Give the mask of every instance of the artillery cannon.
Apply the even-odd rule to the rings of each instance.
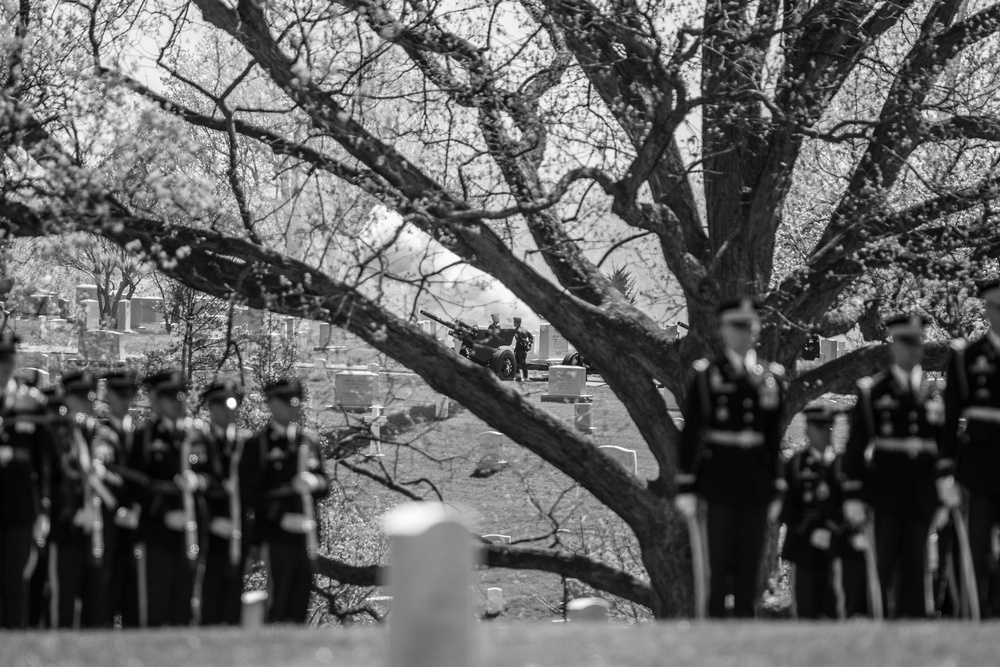
[[[470,325],[460,320],[453,322],[440,318],[425,310],[419,310],[420,314],[448,328],[449,335],[461,342],[460,354],[474,362],[492,370],[502,381],[512,381],[517,375],[517,367],[514,352],[507,348],[514,343],[515,330],[511,328],[480,329],[477,325]]]

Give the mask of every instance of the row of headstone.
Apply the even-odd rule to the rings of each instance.
[[[586,369],[578,366],[551,365],[549,371],[547,392],[540,397],[543,402],[577,403],[587,403],[592,402],[594,396],[584,393],[586,386]]]
[[[820,359],[821,363],[826,363],[844,355],[848,351],[847,346],[847,342],[843,340],[829,339],[820,338]]]

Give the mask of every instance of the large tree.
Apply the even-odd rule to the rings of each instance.
[[[720,346],[715,319],[719,299],[741,292],[761,297],[765,305],[762,354],[789,367],[789,403],[793,411],[826,391],[844,391],[887,357],[878,343],[799,375],[793,369],[807,335],[843,333],[872,313],[871,302],[886,307],[938,301],[961,293],[997,255],[997,36],[1000,4],[964,0],[496,0],[429,4],[421,0],[339,0],[333,3],[194,0],[156,6],[125,0],[4,2],[0,143],[3,146],[0,224],[15,237],[90,231],[152,262],[177,281],[222,298],[347,328],[585,487],[633,531],[648,578],[555,549],[490,545],[491,566],[540,568],[572,576],[668,617],[691,609],[685,537],[671,510],[678,434],[657,385],[684,399],[686,368]],[[611,463],[586,437],[481,368],[443,347],[385,299],[393,280],[415,288],[410,307],[436,286],[441,269],[396,275],[391,265],[372,264],[413,231],[499,282],[559,330],[601,371],[660,465],[656,479],[639,481]],[[690,333],[670,341],[651,315],[629,302],[600,269],[610,250],[633,251],[647,262],[642,278],[671,286],[685,304]],[[365,225],[326,206],[349,191],[400,215],[397,232],[361,245],[349,239]],[[150,204],[125,194],[119,173],[134,159],[148,165],[142,184]],[[370,582],[374,571],[325,560],[326,571],[346,581]],[[890,275],[916,286],[897,305],[877,301]]]

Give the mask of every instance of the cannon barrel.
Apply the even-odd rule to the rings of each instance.
[[[450,329],[456,329],[460,328],[459,323],[450,322],[439,317],[425,310],[419,310],[420,314],[425,316],[434,321]]]

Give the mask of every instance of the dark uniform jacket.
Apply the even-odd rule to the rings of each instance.
[[[803,451],[797,452],[785,466],[785,477],[788,487],[782,508],[781,522],[786,524],[786,533],[782,554],[785,559],[798,564],[812,564],[819,558],[836,554],[845,527],[842,509],[842,496],[840,486],[840,458],[826,459],[823,454],[810,447]],[[831,533],[831,550],[823,552],[812,546],[809,539],[816,529],[828,529]]]
[[[329,489],[328,480],[324,471],[318,440],[313,434],[296,429],[294,442],[287,437],[287,431],[270,422],[267,426],[246,442],[240,464],[240,474],[245,506],[254,508],[254,542],[296,543],[302,539],[302,534],[287,530],[282,524],[282,519],[286,514],[303,514],[302,498],[292,489],[291,481],[299,471],[300,446],[308,447],[306,471],[318,475],[323,482],[320,489],[313,494],[313,513],[315,517],[315,501],[325,496]]]
[[[941,467],[946,473],[954,465],[956,479],[974,493],[1000,495],[1000,485],[996,482],[1000,467],[1000,355],[987,334],[980,339],[968,344],[962,339],[953,342],[948,367],[947,384],[944,395],[945,418]],[[964,426],[959,425],[964,418]]]
[[[750,371],[736,372],[727,356],[714,361],[700,360],[694,363],[695,374],[689,387],[684,419],[685,425],[681,438],[678,484],[681,493],[698,492],[708,501],[736,507],[760,507],[780,497],[785,485],[780,473],[780,447],[783,409],[783,370],[780,365],[761,362]]]
[[[0,526],[31,526],[42,509],[51,503],[50,476],[51,459],[55,446],[51,427],[47,423],[46,398],[39,390],[18,384],[12,380],[0,392]]]
[[[83,454],[88,458],[87,465],[94,471],[118,466],[117,453],[114,448],[114,433],[98,422],[97,418],[80,415],[79,420],[69,419],[63,422],[57,432],[58,441],[52,476],[52,509],[51,540],[62,543],[92,539],[94,524],[85,527],[75,525],[73,521],[77,512],[85,507],[87,498],[99,500],[102,514],[100,530],[102,534],[101,541],[106,541],[111,529],[112,517],[119,501],[120,480],[113,475],[96,475],[97,480],[90,480],[84,471]]]
[[[185,538],[184,532],[169,528],[164,522],[168,512],[183,509],[183,497],[175,479],[181,472],[181,453],[184,439],[188,436],[186,424],[182,419],[173,429],[154,415],[147,423],[137,430],[127,466],[141,475],[137,496],[142,506],[138,531],[139,539],[165,547],[183,549]],[[208,466],[208,451],[203,447],[192,444],[189,465],[193,472],[202,474]]]
[[[920,386],[913,391],[903,386],[892,372],[887,371],[858,381],[858,400],[851,414],[850,432],[844,459],[844,499],[863,499],[877,511],[903,515],[929,514],[934,512],[939,503],[935,481],[942,469],[939,465],[944,409],[943,397],[938,387],[924,376]]]

